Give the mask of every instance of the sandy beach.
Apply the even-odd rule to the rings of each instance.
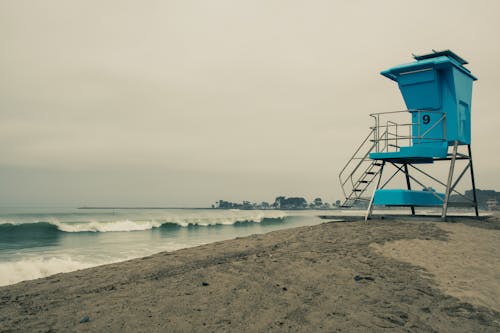
[[[374,220],[367,222],[328,222],[315,226],[283,230],[171,252],[166,252],[139,259],[57,275],[0,288],[0,332],[265,332],[269,331],[292,332],[500,332],[500,223],[497,218],[485,221],[466,220],[454,223],[387,220]]]

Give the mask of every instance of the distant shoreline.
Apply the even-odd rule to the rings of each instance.
[[[113,207],[107,206],[103,207],[95,206],[83,206],[81,207],[77,207],[77,209],[84,209],[91,210],[89,209],[104,210],[118,209],[129,210],[151,210],[170,209],[180,210],[189,209],[196,210],[209,209],[213,209],[209,207]]]
[[[88,210],[111,210],[115,209],[132,210],[161,210],[165,209],[180,210],[229,210],[233,209],[244,210],[299,210],[303,211],[310,210],[338,210],[338,208],[305,208],[275,209],[262,209],[254,208],[250,209],[236,208],[223,208],[201,207],[114,207],[106,206],[102,207],[96,206],[84,206],[80,207],[77,207],[77,209]]]

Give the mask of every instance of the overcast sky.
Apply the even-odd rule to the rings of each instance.
[[[332,1],[217,0],[205,1],[46,0],[42,1],[0,0],[0,205],[126,205],[207,206],[219,199],[233,200],[272,201],[277,195],[304,196],[310,201],[317,196],[331,202],[341,198],[337,175],[371,125],[369,113],[406,109],[395,83],[379,75],[380,71],[412,60],[411,55],[449,48],[470,62],[468,67],[479,79],[474,85],[472,109],[472,140],[477,184],[479,188],[500,190],[499,108],[500,76],[500,1]]]

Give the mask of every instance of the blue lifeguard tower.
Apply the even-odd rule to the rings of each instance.
[[[471,105],[473,81],[478,80],[465,66],[468,62],[449,50],[414,56],[415,61],[397,66],[381,72],[381,74],[397,83],[408,110],[370,114],[374,122],[369,134],[356,151],[339,175],[341,186],[345,196],[344,207],[351,207],[359,202],[365,201],[367,206],[366,219],[370,218],[374,206],[388,206],[411,207],[411,213],[415,216],[415,207],[442,207],[441,216],[445,221],[449,206],[474,207],[476,216],[478,216],[478,210],[471,151]],[[447,180],[442,181],[424,169],[443,161],[449,163]],[[455,188],[469,170],[472,186],[472,198],[466,196]],[[458,160],[467,162],[464,168],[454,180],[455,168]],[[417,175],[425,178],[436,186],[443,187],[443,192],[438,192],[431,186],[425,184]],[[388,188],[398,177],[402,179],[402,184],[393,188]],[[395,171],[388,177],[384,177],[388,166],[393,167]],[[457,194],[452,201],[449,200],[452,194]],[[463,147],[467,147],[465,152],[458,152]]]

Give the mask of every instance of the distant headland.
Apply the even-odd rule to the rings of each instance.
[[[339,200],[332,204],[325,202],[320,198],[315,198],[310,204],[304,197],[295,197],[277,196],[273,203],[263,201],[259,203],[247,201],[237,202],[233,202],[222,200],[217,201],[212,207],[214,209],[234,209],[251,210],[255,209],[264,210],[274,209],[281,210],[295,210],[318,209],[339,209],[341,201]]]

